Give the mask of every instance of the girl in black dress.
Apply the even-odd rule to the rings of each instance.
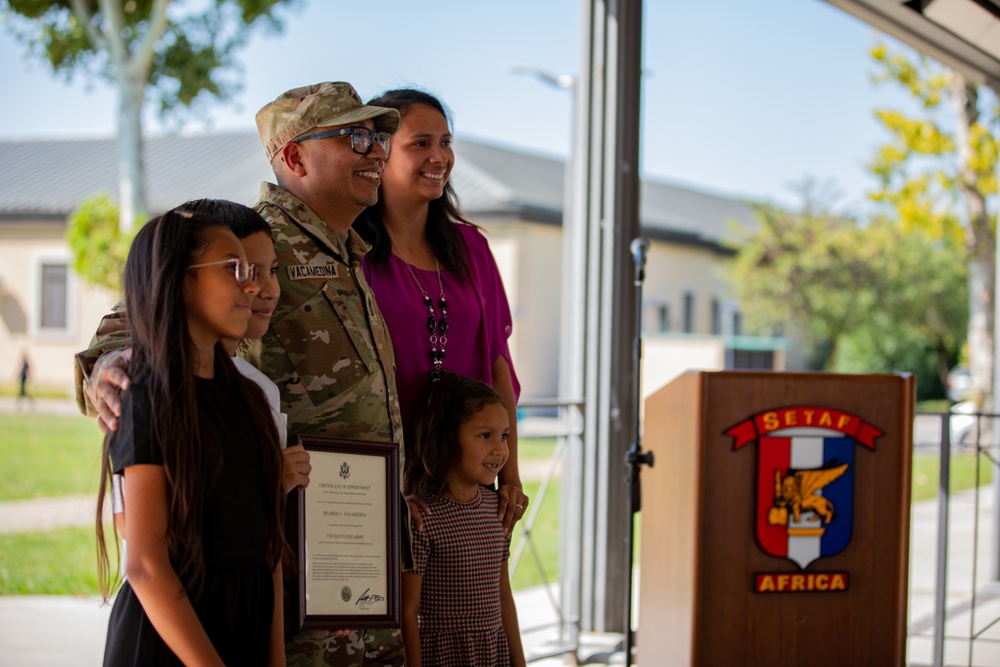
[[[105,439],[97,523],[100,575],[105,599],[110,598],[111,580],[101,518],[107,482],[113,473],[124,473],[128,491],[125,498],[128,579],[118,594],[110,617],[104,665],[284,665],[281,583],[283,492],[277,431],[260,388],[240,375],[219,343],[222,338],[239,338],[245,333],[257,287],[254,266],[248,263],[238,238],[218,220],[207,215],[174,210],[149,222],[136,235],[124,270],[132,352],[129,373],[132,380],[123,395],[120,428]]]

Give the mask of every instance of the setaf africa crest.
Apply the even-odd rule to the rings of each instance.
[[[340,467],[339,474],[344,479],[348,479],[350,475],[350,468],[349,464],[345,461],[343,461]]]
[[[789,559],[804,569],[815,560],[839,554],[849,544],[853,531],[855,473],[855,456],[858,445],[875,450],[874,440],[884,433],[852,414],[832,409],[808,406],[784,408],[761,412],[727,430],[726,434],[734,437],[734,451],[757,442],[757,457],[755,499],[755,535],[760,548],[771,556]],[[760,592],[846,590],[847,573],[818,573],[814,575],[757,575],[756,589]]]

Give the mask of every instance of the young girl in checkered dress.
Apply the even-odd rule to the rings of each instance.
[[[509,540],[498,516],[498,494],[490,488],[508,458],[507,435],[510,429],[507,406],[490,386],[449,372],[430,385],[418,415],[415,430],[415,455],[407,458],[404,475],[405,493],[419,497],[427,506],[422,531],[413,533],[414,570],[402,575],[403,633],[408,667],[525,666],[508,572]]]

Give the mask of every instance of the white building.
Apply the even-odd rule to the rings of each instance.
[[[85,197],[104,191],[116,196],[117,156],[114,140],[0,141],[0,313],[0,385],[14,382],[24,353],[29,356],[34,384],[71,389],[73,353],[86,348],[100,319],[118,296],[83,283],[74,273],[65,237],[66,217]],[[784,341],[741,337],[739,312],[731,302],[722,271],[731,252],[724,244],[731,223],[754,224],[751,206],[737,200],[664,183],[644,182],[641,193],[643,230],[652,241],[644,287],[645,385],[652,390],[687,368],[784,368]],[[512,351],[525,398],[553,397],[557,395],[561,262],[562,161],[462,138],[455,143],[456,163],[452,178],[466,214],[485,228],[502,273],[515,320]],[[151,212],[159,212],[196,197],[226,198],[252,205],[261,181],[273,178],[256,135],[251,132],[197,136],[152,138],[146,142],[147,188]]]

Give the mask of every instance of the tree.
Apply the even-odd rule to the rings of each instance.
[[[946,384],[949,370],[957,362],[967,334],[968,311],[967,270],[962,247],[957,243],[947,243],[919,230],[907,232],[892,220],[879,220],[859,230],[862,242],[880,250],[873,270],[880,282],[878,303],[865,324],[841,336],[838,347],[839,353],[831,370],[842,372],[870,372],[911,371],[918,374],[918,394],[921,398],[940,397]]]
[[[826,370],[912,370],[913,359],[933,355],[935,375],[943,381],[958,355],[964,335],[967,309],[965,269],[959,247],[920,231],[908,233],[892,221],[880,219],[865,225],[832,213],[822,206],[808,200],[801,213],[793,213],[770,206],[757,206],[758,228],[741,228],[729,277],[751,329],[764,330],[790,325],[803,332],[812,344],[825,347],[827,351]],[[849,359],[841,359],[844,346],[850,350]]]
[[[993,356],[995,297],[996,214],[988,213],[986,198],[997,195],[997,138],[990,135],[988,127],[1000,121],[1000,106],[995,96],[967,81],[962,75],[923,56],[903,51],[894,53],[881,43],[870,51],[877,68],[875,81],[901,84],[921,104],[923,115],[914,119],[896,111],[880,110],[875,113],[892,138],[878,150],[869,167],[881,186],[871,197],[881,204],[883,215],[898,220],[905,230],[920,230],[947,243],[957,240],[963,250],[962,261],[968,265],[969,318],[968,327],[968,351],[974,398],[981,406],[992,403]]]
[[[69,217],[67,227],[67,241],[74,257],[74,271],[89,283],[107,288],[116,293],[120,292],[123,269],[134,231],[123,231],[119,225],[119,207],[106,192],[86,198]]]
[[[742,228],[736,255],[730,268],[730,279],[751,330],[779,329],[789,322],[798,326],[812,343],[823,341],[831,343],[830,358],[835,359],[837,342],[843,334],[860,325],[864,316],[878,301],[872,289],[870,248],[858,243],[857,230],[849,220],[820,213],[795,214],[769,205],[756,206],[757,229]]]
[[[196,4],[203,9],[182,12],[183,1],[159,0],[8,0],[2,14],[18,39],[27,46],[30,54],[46,61],[56,73],[102,77],[115,83],[119,98],[118,114],[120,227],[127,232],[137,218],[145,217],[146,209],[143,164],[141,113],[148,94],[158,102],[160,114],[167,115],[194,107],[210,98],[224,100],[238,90],[234,53],[256,25],[278,30],[282,23],[272,14],[275,8],[293,0],[216,0]]]

